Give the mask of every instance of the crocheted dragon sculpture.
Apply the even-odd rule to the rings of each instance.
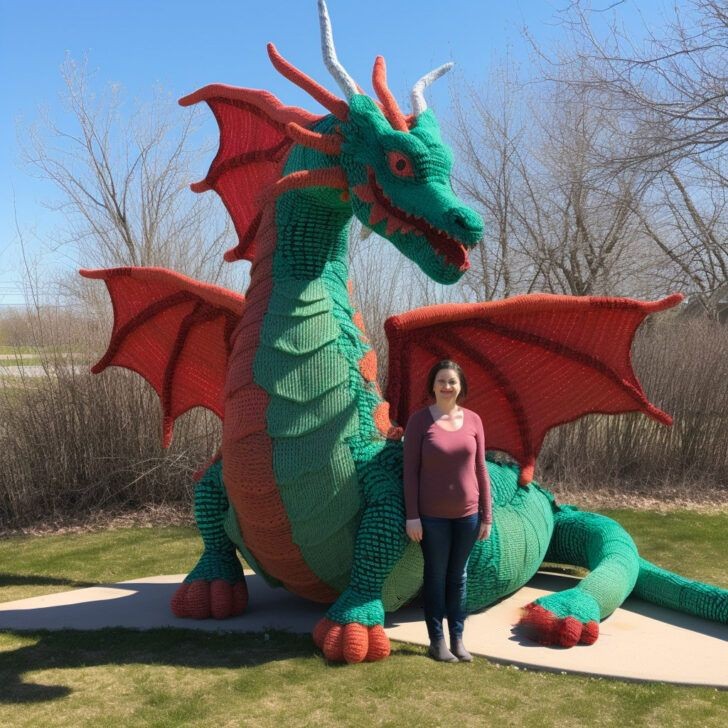
[[[391,647],[382,627],[385,614],[414,598],[422,584],[420,545],[407,541],[404,526],[401,432],[389,418],[403,426],[411,410],[423,404],[424,375],[433,363],[448,356],[460,360],[471,381],[467,405],[482,415],[489,448],[508,452],[519,466],[487,461],[492,485],[494,526],[490,538],[475,545],[468,566],[467,610],[477,611],[524,586],[544,560],[588,567],[591,573],[574,587],[526,606],[522,623],[536,640],[567,646],[596,641],[600,623],[632,593],[656,603],[724,622],[728,619],[728,591],[673,575],[641,559],[630,536],[612,519],[556,504],[551,494],[532,481],[535,459],[547,429],[590,412],[640,411],[668,425],[671,418],[648,402],[632,370],[629,351],[635,331],[646,315],[675,305],[680,295],[649,304],[628,299],[534,295],[481,304],[433,306],[389,318],[389,405],[376,384],[376,358],[353,306],[348,278],[348,233],[352,215],[381,235],[437,282],[452,283],[468,268],[468,251],[484,236],[481,218],[458,199],[450,184],[451,155],[424,100],[424,88],[449,68],[449,63],[422,78],[412,90],[412,115],[403,114],[387,85],[384,59],[377,57],[372,77],[378,101],[364,94],[336,58],[326,4],[319,0],[324,60],[346,96],[338,98],[283,59],[272,44],[267,48],[274,67],[331,112],[323,117],[283,105],[268,92],[212,84],[180,100],[184,106],[206,101],[220,125],[220,148],[206,177],[191,189],[217,191],[231,215],[240,241],[224,258],[253,261],[246,297],[163,269],[133,267],[81,272],[106,282],[116,316],[109,349],[93,371],[114,365],[136,370],[154,386],[163,404],[165,444],[170,443],[174,419],[195,405],[207,407],[224,419],[221,451],[195,486],[194,510],[205,552],[173,597],[172,609],[178,617],[223,618],[243,612],[248,601],[245,579],[236,551],[269,583],[331,606],[313,631],[314,640],[329,660],[353,662],[386,658]]]

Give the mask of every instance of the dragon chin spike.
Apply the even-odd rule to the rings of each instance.
[[[424,95],[424,90],[436,80],[449,71],[454,66],[454,62],[448,62],[433,70],[423,76],[414,84],[411,94],[412,106],[412,111],[413,115],[417,116],[428,108]]]
[[[321,35],[321,45],[324,62],[327,68],[337,82],[344,93],[347,100],[359,92],[357,85],[339,61],[336,52],[334,44],[332,28],[327,6],[325,0],[318,0],[318,5]]]

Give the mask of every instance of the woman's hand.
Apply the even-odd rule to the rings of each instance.
[[[406,522],[406,531],[409,538],[413,541],[417,542],[421,542],[423,535],[421,520],[419,519],[408,519]]]
[[[478,540],[487,540],[491,534],[492,524],[483,522],[481,522],[479,531]]]

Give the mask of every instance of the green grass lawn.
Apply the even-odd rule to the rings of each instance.
[[[382,663],[329,667],[316,651],[308,637],[275,633],[251,635],[208,634],[184,630],[131,631],[108,630],[92,632],[0,633],[0,726],[81,726],[112,720],[119,725],[194,726],[371,726],[609,725],[632,726],[724,726],[728,715],[728,691],[625,682],[521,670],[476,659],[473,664],[441,665],[424,658],[424,648],[394,643],[392,657]],[[0,541],[0,602],[87,585],[165,573],[183,573],[193,565],[201,548],[193,528],[125,529],[93,533],[11,538]],[[682,511],[667,513],[620,511],[607,513],[628,527],[645,557],[684,574],[728,587],[728,513],[702,514]]]
[[[43,361],[42,357],[28,355],[24,355],[9,359],[0,359],[0,369],[16,368],[19,366],[30,366],[41,365]]]
[[[37,353],[38,347],[28,346],[0,345],[0,355],[4,355],[27,354]]]

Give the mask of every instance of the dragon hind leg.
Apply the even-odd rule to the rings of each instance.
[[[401,494],[401,458],[396,457],[396,445],[389,443],[374,460],[361,467],[359,475],[365,500],[365,509],[357,532],[349,585],[316,626],[312,638],[328,660],[351,663],[384,659],[390,652],[390,642],[383,629],[384,615],[382,592],[386,578],[405,550],[407,543],[404,526],[405,521],[403,500]]]
[[[591,644],[598,638],[600,620],[608,616],[620,605],[633,589],[639,572],[639,558],[635,544],[627,532],[615,520],[593,513],[580,512],[567,506],[560,509],[555,515],[555,529],[545,561],[587,567],[591,572],[575,587],[537,599],[527,606],[520,624],[528,636],[543,644],[552,644],[569,647],[578,643]]]
[[[204,545],[204,551],[197,564],[174,594],[171,603],[171,608],[176,617],[200,619],[211,617],[221,619],[240,614],[247,607],[248,595],[244,574],[234,546],[226,534],[223,525],[229,506],[222,481],[220,461],[210,466],[194,488],[194,514]]]

